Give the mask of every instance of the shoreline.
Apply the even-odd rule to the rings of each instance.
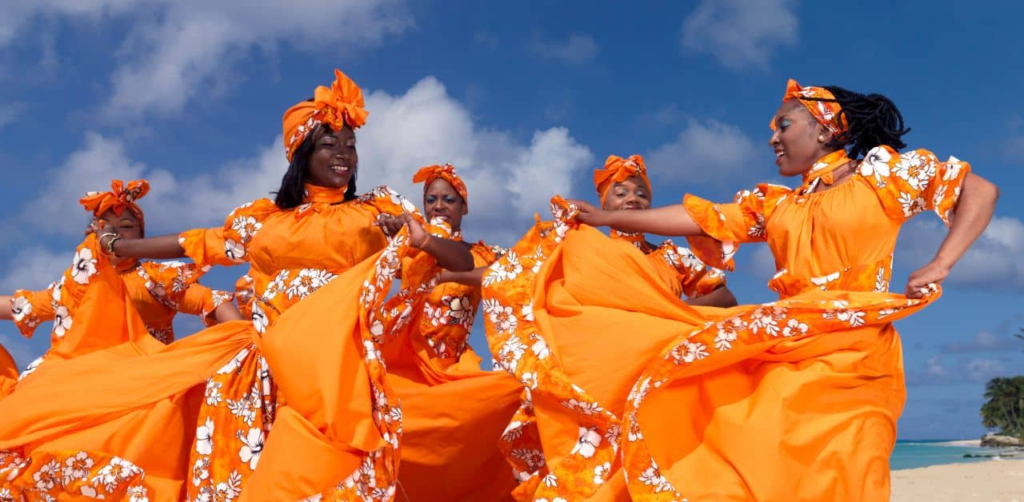
[[[892,489],[892,502],[926,501],[987,501],[1024,502],[1024,458],[995,460],[967,463],[957,463],[891,471]]]

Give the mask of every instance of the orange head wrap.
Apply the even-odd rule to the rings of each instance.
[[[423,167],[417,171],[413,178],[413,183],[424,183],[426,188],[435,180],[440,178],[449,183],[452,187],[462,198],[468,209],[468,193],[466,185],[456,172],[454,167],[450,164],[434,165]]]
[[[144,215],[142,210],[135,202],[145,196],[151,188],[146,180],[139,180],[131,181],[126,184],[120,180],[112,180],[111,185],[112,190],[105,192],[89,192],[79,201],[87,211],[91,211],[95,217],[99,218],[110,209],[115,215],[120,216],[126,210],[135,216],[139,222],[140,228],[144,228]]]
[[[294,152],[310,132],[322,124],[328,124],[333,130],[338,131],[346,124],[354,130],[365,124],[369,113],[365,110],[362,92],[358,85],[339,70],[335,69],[336,78],[331,87],[317,86],[313,101],[303,101],[293,106],[286,111],[283,118],[283,139],[287,157],[290,162]]]
[[[633,155],[626,159],[613,155],[607,158],[603,169],[594,170],[594,184],[603,206],[608,192],[615,183],[619,183],[631,177],[638,176],[643,180],[650,192],[651,186],[646,173],[646,168],[643,158],[639,155]]]
[[[796,99],[802,104],[819,123],[829,129],[835,137],[847,131],[848,125],[845,115],[840,113],[841,109],[840,104],[834,101],[820,101],[821,99],[834,100],[834,95],[828,90],[822,87],[801,87],[794,79],[788,79],[786,92],[783,98],[783,103]],[[771,124],[772,130],[776,130],[774,120]]]

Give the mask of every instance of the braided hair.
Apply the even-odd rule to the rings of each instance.
[[[858,159],[876,146],[887,145],[897,150],[907,147],[900,137],[909,132],[910,128],[905,128],[902,115],[894,103],[888,98],[880,94],[865,95],[835,86],[825,86],[833,95],[835,99],[817,98],[802,98],[815,101],[837,102],[841,107],[840,114],[846,118],[848,129],[840,134],[834,136],[827,146],[835,148],[847,148],[850,159]]]
[[[309,159],[316,147],[316,142],[325,135],[333,132],[330,126],[323,124],[306,136],[294,152],[288,169],[284,175],[279,189],[275,193],[275,205],[284,210],[296,208],[304,202],[306,195],[305,185],[308,177]],[[356,178],[357,172],[354,172],[347,186],[344,198],[346,202],[356,198]]]

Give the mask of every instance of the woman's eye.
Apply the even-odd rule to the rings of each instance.
[[[447,197],[446,196],[445,201],[447,204],[454,204],[456,201],[457,200],[453,197]]]
[[[433,196],[429,196],[425,199],[428,204],[432,204],[436,202],[437,198]]]

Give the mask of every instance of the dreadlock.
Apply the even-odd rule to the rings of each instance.
[[[309,159],[315,149],[316,141],[324,135],[332,133],[332,129],[326,125],[321,125],[305,137],[293,154],[289,167],[284,175],[279,189],[275,193],[275,204],[281,209],[285,210],[297,207],[303,203],[306,195],[305,185],[308,177]],[[345,202],[356,198],[356,172],[352,177],[347,186],[344,196]]]
[[[910,128],[905,128],[902,115],[894,103],[888,98],[880,94],[865,95],[835,86],[825,86],[833,95],[835,99],[817,98],[802,98],[807,100],[835,102],[841,106],[840,114],[845,117],[849,128],[844,132],[835,136],[827,146],[837,148],[847,148],[850,159],[858,159],[876,146],[887,145],[897,150],[907,147],[900,137],[909,132]]]

